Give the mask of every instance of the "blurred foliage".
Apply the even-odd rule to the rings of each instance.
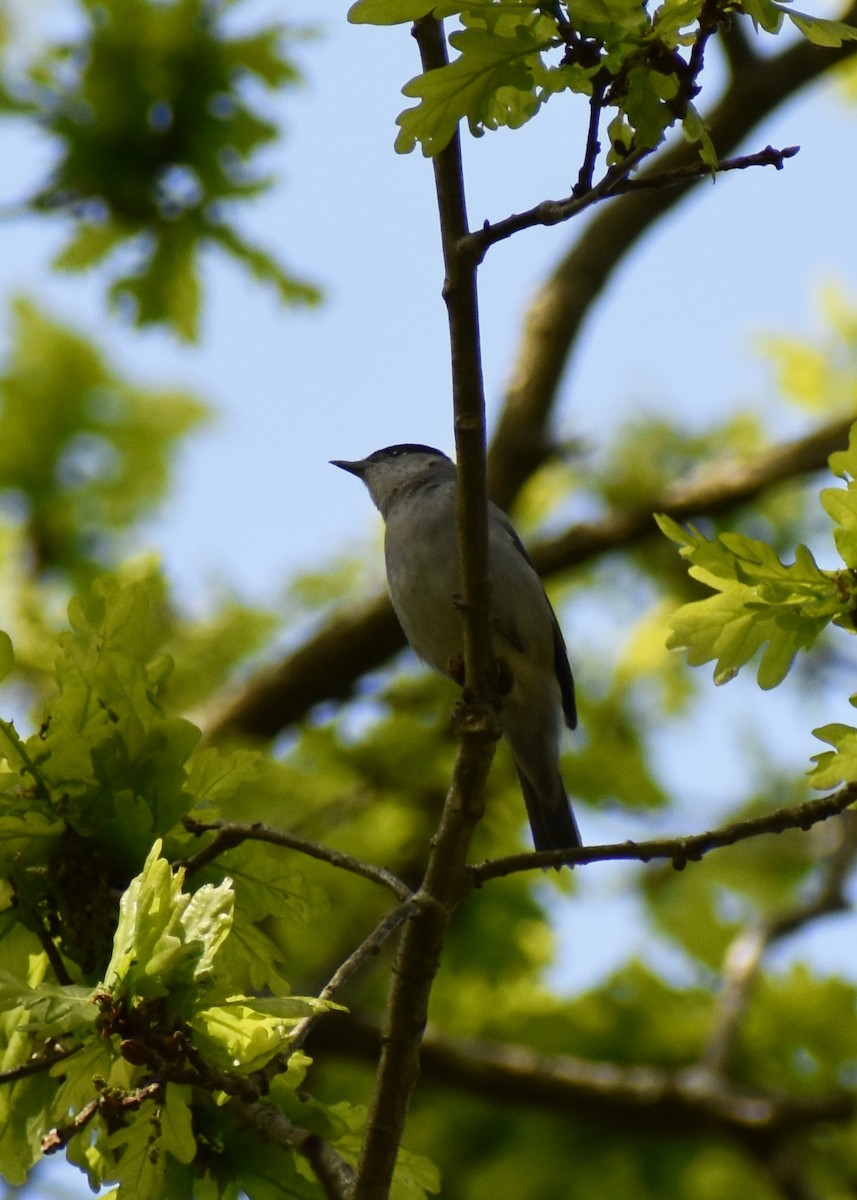
[[[33,551],[33,574],[50,570],[68,572],[77,581],[108,555],[117,536],[144,516],[164,497],[169,461],[177,441],[204,419],[205,409],[188,395],[177,391],[158,392],[127,386],[85,339],[45,317],[28,301],[20,300],[15,304],[11,349],[0,379],[0,493],[18,510]]]
[[[94,1189],[109,1184],[121,1200],[269,1200],[322,1194],[307,1160],[236,1119],[232,1097],[265,1095],[266,1112],[322,1139],[349,1164],[359,1155],[393,948],[369,957],[340,997],[348,1012],[319,998],[328,981],[396,902],[375,883],[283,846],[248,840],[206,858],[184,820],[264,823],[386,868],[418,887],[456,754],[450,682],[414,671],[408,658],[364,681],[358,696],[314,713],[275,748],[207,741],[199,725],[280,623],[227,594],[195,618],[182,612],[152,557],[139,554],[140,522],[165,498],[177,446],[206,416],[202,404],[180,392],[136,387],[79,335],[19,300],[0,386],[0,1171],[10,1186],[22,1185],[44,1152],[62,1149]],[[798,961],[753,971],[746,945],[768,927],[781,939],[844,902],[835,885],[856,837],[846,818],[725,849],[685,868],[625,863],[604,891],[628,899],[637,937],[623,958],[607,944],[621,933],[591,902],[600,865],[559,873],[523,872],[483,885],[456,912],[435,987],[425,1064],[392,1194],[395,1200],[491,1200],[497,1197],[778,1200],[790,1194],[844,1197],[854,1189],[855,985]],[[734,740],[709,779],[702,751],[713,749],[704,679],[687,662],[714,662],[722,682],[759,655],[761,684],[789,688],[802,713],[824,710],[849,659],[857,549],[857,439],[851,440],[818,499],[804,484],[787,484],[695,531],[667,524],[669,536],[608,556],[550,588],[573,649],[582,721],[563,763],[587,835],[745,819],[857,776],[857,728],[830,721],[816,731],[827,745],[812,776],[795,781],[789,763],[763,757],[736,705]],[[27,89],[2,83],[0,106],[37,117],[58,140],[57,169],[33,203],[38,211],[64,207],[76,225],[59,265],[74,269],[105,261],[140,322],[163,321],[187,337],[196,330],[198,254],[204,243],[220,243],[295,300],[311,294],[227,225],[224,206],[263,189],[251,162],[277,131],[251,105],[243,78],[277,89],[296,82],[279,30],[238,37],[226,33],[227,4],[194,0],[86,0],[80,40],[50,49],[32,64]],[[562,87],[591,94],[597,65],[543,58],[570,46],[564,4],[364,0],[351,11],[361,21],[407,21],[431,11],[461,14],[450,72],[421,79],[401,137],[435,151],[464,114],[476,130],[520,122]],[[599,455],[551,465],[530,482],[520,510],[532,530],[614,508],[645,508],[675,480],[755,457],[772,445],[761,419],[739,412],[710,429],[689,429],[667,416],[634,421]],[[705,139],[671,86],[678,55],[702,7],[667,3],[655,12],[613,1],[578,8],[583,41],[612,74],[621,120],[611,131],[613,152],[656,143],[674,118]],[[819,344],[772,336],[766,343],[784,397],[817,414],[855,407],[854,307],[831,290]],[[500,746],[471,857],[496,858],[529,846],[515,769]],[[351,559],[302,576],[287,597],[288,615],[303,626],[375,585],[374,567]],[[839,1114],[822,1123],[793,1116],[773,1132],[725,1119],[733,1100],[757,1116],[766,1104],[839,1103]],[[725,982],[749,971],[728,1054],[715,1069],[710,1049],[724,1030]],[[779,26],[783,11],[771,0],[742,5],[765,30]],[[844,36],[835,23],[789,14],[817,42]],[[816,565],[819,531],[842,560],[835,570]],[[571,991],[594,952],[611,967]],[[680,782],[665,768],[664,744],[689,764]],[[695,792],[722,791],[716,811],[694,811]],[[561,929],[580,902],[593,925]],[[798,648],[815,672],[788,669]],[[323,1018],[299,1045],[304,1019]]]
[[[113,276],[110,295],[131,309],[137,324],[165,323],[186,340],[197,337],[200,302],[199,255],[204,246],[216,246],[243,263],[254,275],[273,284],[286,303],[310,303],[319,299],[317,290],[282,267],[271,254],[248,241],[233,223],[238,203],[256,197],[272,183],[253,166],[258,151],[279,137],[279,129],[252,104],[247,82],[277,90],[298,82],[298,71],[282,49],[298,33],[286,26],[268,26],[246,36],[231,36],[226,29],[227,0],[80,0],[82,32],[76,41],[48,46],[31,64],[26,81],[4,86],[18,99],[14,110],[28,112],[58,143],[58,159],[50,177],[28,203],[36,210],[65,212],[73,218],[73,236],[55,261],[58,268],[79,272],[106,261]]]

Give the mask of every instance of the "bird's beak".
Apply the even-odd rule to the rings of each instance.
[[[345,460],[330,460],[330,464],[346,471],[358,477],[362,477],[366,469],[366,464],[365,460],[357,460],[353,461]]]

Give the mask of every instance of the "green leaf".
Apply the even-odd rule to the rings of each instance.
[[[108,1146],[115,1152],[115,1164],[106,1181],[120,1183],[116,1200],[160,1200],[166,1169],[166,1162],[159,1143],[159,1124],[156,1120],[155,1105],[150,1101],[145,1101],[133,1117],[128,1125],[109,1134]]]
[[[250,1073],[263,1067],[276,1055],[287,1049],[290,1032],[306,1017],[341,1008],[337,1005],[311,998],[293,997],[280,997],[263,1000],[242,996],[232,998],[226,1003],[196,1011],[188,1023],[195,1033],[195,1043],[208,1059],[224,1069],[241,1073]]]
[[[211,982],[215,955],[230,931],[232,921],[233,897],[230,881],[226,880],[217,887],[207,883],[192,895],[182,890],[183,872],[173,870],[161,854],[161,841],[156,841],[140,874],[131,883],[122,898],[112,957],[105,973],[105,986],[114,996],[132,999],[157,999],[174,993],[174,1002],[191,1009],[201,1002],[200,988]]]
[[[833,747],[831,751],[825,751],[812,756],[815,766],[810,773],[810,783],[815,788],[823,790],[857,782],[857,729],[841,723],[831,723],[812,730],[814,736]],[[850,702],[857,707],[857,702],[853,696]]]
[[[315,305],[321,300],[321,293],[317,287],[288,273],[265,250],[253,245],[224,223],[209,222],[205,226],[205,234],[207,238],[226,249],[247,268],[259,281],[271,284],[275,287],[282,302],[288,305],[297,304]]]
[[[438,0],[357,0],[348,10],[347,18],[350,23],[357,24],[364,23],[382,26],[415,21],[433,12],[438,17],[453,14],[466,5],[466,0],[458,4],[443,3]]]
[[[749,15],[756,24],[769,33],[775,33],[781,28],[783,17],[783,9],[773,0],[743,0],[742,5],[743,10]]]
[[[89,268],[102,261],[120,242],[128,237],[128,230],[113,222],[106,222],[98,224],[81,223],[71,240],[55,258],[53,264],[58,270],[79,271]]]
[[[99,1014],[93,1000],[93,989],[71,985],[58,985],[42,982],[36,987],[30,987],[8,972],[0,968],[0,999],[4,1012],[19,1007],[27,1016],[27,1031],[45,1038],[62,1033],[72,1033],[83,1027],[95,1024]]]
[[[197,335],[199,302],[198,257],[210,213],[230,213],[235,201],[248,199],[269,187],[272,181],[250,171],[256,152],[277,137],[277,127],[253,109],[253,93],[244,86],[247,75],[267,87],[283,88],[298,81],[299,73],[282,48],[301,33],[292,25],[271,25],[248,36],[229,36],[224,5],[210,6],[199,0],[163,4],[152,0],[104,0],[99,4],[85,3],[75,40],[49,45],[32,68],[30,90],[38,99],[37,114],[58,147],[57,161],[30,205],[37,211],[67,210],[75,223],[71,240],[57,258],[59,268],[80,270],[102,261],[121,243],[140,260],[136,272],[114,279],[109,294],[131,300],[138,324],[163,323],[188,341]],[[302,300],[301,288],[293,288],[290,302]]]
[[[189,1102],[192,1098],[192,1089],[188,1086],[168,1083],[165,1090],[165,1102],[161,1111],[161,1139],[163,1148],[179,1162],[187,1164],[194,1162],[197,1152],[197,1145],[193,1130],[192,1114]]]
[[[760,687],[773,688],[786,676],[797,650],[809,647],[825,627],[835,619],[847,618],[853,603],[849,590],[840,588],[841,575],[820,570],[807,547],[797,547],[795,564],[784,565],[768,544],[735,534],[722,534],[712,542],[691,527],[688,533],[667,517],[656,518],[663,532],[682,547],[681,554],[693,564],[688,573],[718,594],[681,607],[671,619],[672,631],[667,643],[670,649],[686,649],[691,666],[715,660],[715,683],[727,682],[764,646],[757,677]]]
[[[679,81],[675,75],[666,75],[656,70],[634,67],[627,74],[627,91],[623,103],[624,110],[636,133],[635,144],[643,148],[652,148],[658,145],[662,139],[665,131],[675,120],[675,114],[670,103],[678,93]]]
[[[494,28],[470,28],[450,34],[450,43],[460,54],[451,64],[416,77],[403,87],[403,94],[421,101],[416,107],[405,111],[396,119],[401,129],[395,144],[397,152],[409,153],[419,141],[426,156],[433,156],[448,144],[462,119],[466,117],[473,135],[478,136],[486,129],[495,129],[502,125],[516,128],[531,118],[540,105],[534,86],[533,70],[540,64],[539,52],[550,47],[556,29],[552,21],[531,14],[528,23],[519,22],[510,27],[498,25]]]
[[[712,171],[716,170],[719,164],[719,158],[704,120],[692,104],[688,104],[682,124],[684,136],[690,143],[698,143],[700,158]]]
[[[26,530],[37,570],[79,574],[82,566],[104,554],[114,534],[134,523],[165,494],[170,460],[178,440],[204,418],[205,410],[197,401],[178,391],[161,392],[137,388],[118,376],[90,342],[44,315],[24,299],[14,303],[11,347],[0,382],[0,491],[22,492],[29,508]]]
[[[822,490],[820,498],[822,505],[837,527],[834,531],[836,546],[847,567],[857,570],[857,424],[850,429],[848,450],[836,452],[829,457],[830,470],[839,477],[847,479],[847,489],[830,488]]]
[[[776,7],[785,14],[798,30],[812,43],[820,46],[834,48],[839,47],[846,41],[857,40],[857,28],[840,21],[818,17],[792,10],[777,3]]]

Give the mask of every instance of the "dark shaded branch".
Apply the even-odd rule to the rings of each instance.
[[[316,1133],[292,1124],[282,1112],[263,1102],[248,1103],[239,1099],[229,1101],[229,1109],[248,1126],[264,1139],[284,1149],[297,1152],[306,1160],[321,1186],[327,1200],[344,1200],[354,1177],[353,1168]]]
[[[319,1000],[332,1000],[368,960],[377,956],[385,942],[402,924],[418,911],[418,902],[415,897],[401,904],[383,917],[372,931],[336,970],[318,996]],[[303,1044],[316,1024],[324,1014],[319,1013],[308,1016],[296,1024],[290,1033],[288,1055]],[[283,1069],[288,1056],[278,1062],[275,1073]],[[269,1078],[273,1077],[272,1072],[267,1071]]]
[[[484,862],[471,868],[471,878],[477,887],[488,881],[523,871],[566,864],[575,865],[605,861],[637,861],[645,863],[659,859],[669,859],[676,870],[682,870],[688,863],[698,861],[709,852],[766,834],[780,833],[790,829],[807,830],[818,823],[840,814],[857,801],[857,784],[849,784],[831,795],[807,801],[799,805],[780,808],[762,816],[728,824],[718,829],[688,836],[582,847],[576,850],[523,853]]]
[[[801,438],[765,451],[752,461],[719,464],[706,473],[673,484],[644,507],[615,510],[599,520],[575,525],[565,535],[531,547],[531,556],[544,577],[585,564],[594,558],[657,535],[652,512],[662,512],[681,522],[704,513],[721,513],[749,502],[771,486],[823,469],[831,452],[847,447],[849,430],[856,414],[834,420]],[[207,733],[212,740],[234,734],[268,739],[303,717],[319,702],[347,697],[363,673],[376,669],[406,644],[386,594],[379,596],[354,612],[335,616],[284,662],[256,678],[216,716]]]
[[[298,836],[284,830],[274,829],[259,823],[250,824],[222,821],[204,822],[186,815],[181,822],[187,830],[198,835],[208,832],[216,832],[216,837],[197,854],[176,865],[184,867],[188,877],[220,855],[245,841],[259,841],[293,850],[369,880],[387,888],[401,901],[409,900],[413,894],[407,885],[387,869],[359,860],[348,854]]]
[[[317,705],[325,701],[345,699],[350,695],[357,680],[383,663],[404,647],[405,640],[385,593],[335,614],[301,646],[280,663],[259,673],[206,724],[209,739],[219,739],[231,734],[270,739],[300,720]]]
[[[58,1044],[52,1048],[48,1048],[44,1054],[33,1056],[24,1063],[18,1066],[0,1071],[0,1085],[48,1071],[56,1063],[71,1057],[81,1049],[81,1045],[75,1045],[70,1048],[64,1048]]]
[[[540,573],[545,576],[582,565],[603,554],[619,550],[656,533],[652,513],[661,512],[681,522],[702,514],[716,515],[748,503],[770,487],[824,468],[832,452],[847,447],[849,433],[857,415],[852,413],[828,423],[805,436],[763,452],[752,461],[717,464],[704,474],[697,473],[668,487],[648,504],[639,508],[615,510],[602,519],[573,526],[566,534],[532,547],[532,557]]]
[[[846,1091],[810,1097],[741,1089],[695,1066],[679,1069],[601,1062],[565,1055],[545,1055],[524,1046],[450,1037],[429,1028],[423,1042],[421,1065],[424,1084],[464,1091],[488,1101],[545,1111],[560,1117],[570,1117],[598,1127],[668,1138],[724,1133],[739,1137],[745,1143],[762,1143],[815,1123],[846,1122],[857,1113],[857,1099]],[[324,1026],[311,1048],[316,1057],[326,1051],[375,1063],[381,1042],[380,1030],[369,1024],[348,1019]]]

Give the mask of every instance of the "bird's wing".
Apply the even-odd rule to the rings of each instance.
[[[573,677],[563,636],[555,614],[543,588],[542,590],[551,615],[555,673],[560,688],[563,712],[568,729],[575,729],[577,725],[577,712]],[[504,513],[500,509],[495,507],[492,514],[517,550],[537,577],[538,573],[522,541]],[[507,623],[500,622],[495,619],[495,629],[521,653],[526,653],[526,643],[519,629]]]

